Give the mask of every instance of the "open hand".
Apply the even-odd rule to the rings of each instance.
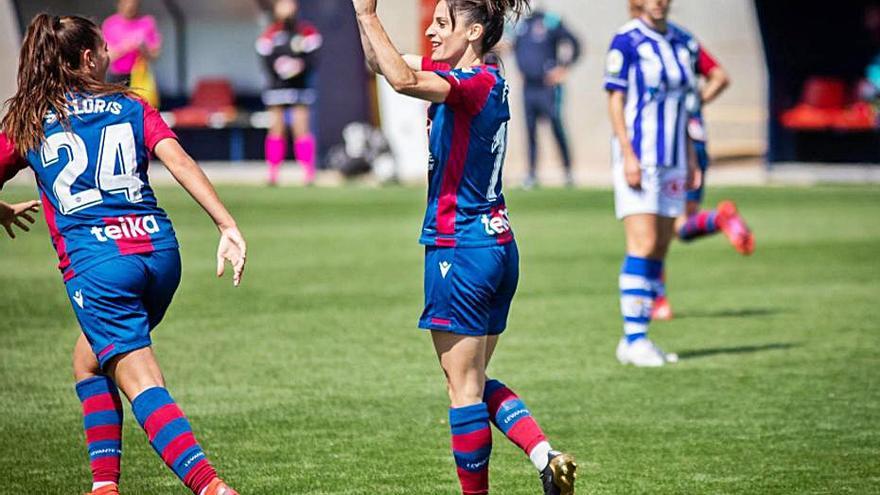
[[[233,284],[237,287],[240,285],[245,266],[246,258],[246,243],[242,235],[236,227],[229,227],[222,230],[217,253],[217,276],[222,277],[225,271],[225,265],[227,261],[233,266]]]
[[[545,85],[552,87],[558,86],[562,84],[566,81],[568,72],[567,68],[561,66],[557,66],[548,72],[545,77]]]
[[[375,14],[376,10],[377,0],[352,0],[352,3],[355,9],[356,15],[366,15]]]
[[[41,203],[38,201],[29,201],[23,203],[13,204],[11,205],[0,201],[0,222],[10,237],[14,239],[16,236],[12,226],[14,224],[26,232],[30,230],[29,226],[24,222],[26,221],[32,224],[36,222],[31,214],[39,212]]]

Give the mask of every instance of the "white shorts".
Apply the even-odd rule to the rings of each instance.
[[[618,219],[637,214],[653,214],[664,217],[676,218],[685,212],[685,199],[687,170],[684,166],[672,167],[650,167],[642,169],[641,191],[630,188],[626,181],[622,159],[613,164],[616,215]]]

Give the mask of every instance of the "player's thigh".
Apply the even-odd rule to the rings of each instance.
[[[269,127],[268,131],[270,135],[277,136],[283,136],[285,132],[285,107],[278,105],[267,107],[267,111],[269,115]]]
[[[148,314],[143,302],[143,295],[148,283],[148,275],[145,268],[136,255],[113,258],[77,275],[66,283],[66,288],[78,322],[102,368],[114,356],[151,345]]]
[[[181,279],[181,259],[178,249],[168,249],[144,255],[144,261],[149,272],[149,282],[144,292],[143,300],[148,316],[149,325],[151,330],[157,326],[163,319],[178,287]]]
[[[506,328],[511,305],[518,286],[519,276],[519,255],[516,241],[497,248],[504,251],[503,272],[490,303],[489,330],[489,336],[496,336],[504,332]]]
[[[291,109],[292,119],[290,125],[291,127],[291,131],[295,137],[299,137],[304,136],[310,133],[310,125],[311,111],[308,105],[294,105]]]
[[[425,273],[425,308],[419,323],[420,328],[456,333],[466,335],[487,335],[490,331],[490,320],[492,303],[501,281],[504,277],[506,256],[502,246],[491,246],[471,248],[444,248],[430,247],[426,250]]]

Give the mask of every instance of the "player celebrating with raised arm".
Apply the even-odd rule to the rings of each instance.
[[[520,15],[528,6],[528,0],[439,0],[426,33],[432,44],[431,60],[399,55],[376,14],[376,0],[353,0],[360,28],[363,47],[370,67],[383,74],[395,91],[431,102],[429,147],[430,151],[428,205],[420,242],[426,246],[425,269],[425,307],[418,326],[431,331],[433,342],[447,380],[451,406],[449,413],[453,453],[463,494],[488,494],[488,468],[492,444],[490,422],[495,424],[507,437],[526,452],[540,473],[545,494],[573,494],[576,464],[571,456],[554,451],[521,399],[499,381],[486,378],[486,369],[506,322],[518,279],[518,253],[504,203],[501,179],[509,119],[508,88],[497,67],[483,65],[483,57],[500,41],[507,15]]]
[[[92,494],[118,494],[123,413],[118,388],[130,399],[133,412],[157,453],[195,495],[236,495],[217,475],[194,436],[187,418],[169,394],[151,346],[150,332],[161,322],[181,278],[180,256],[174,230],[165,212],[159,208],[146,174],[151,153],[160,158],[175,178],[207,212],[219,229],[218,276],[222,275],[226,261],[233,263],[233,284],[239,285],[245,264],[245,241],[205,175],[180,145],[157,111],[133,96],[125,87],[104,82],[109,60],[106,45],[96,24],[82,17],[39,15],[30,23],[21,48],[17,93],[9,100],[0,135],[0,186],[18,171],[29,166],[35,172],[48,226],[66,288],[82,331],[74,349],[73,363],[76,391],[82,403],[85,431],[93,479]]]
[[[616,354],[620,363],[641,366],[661,366],[676,359],[674,355],[666,355],[647,338],[648,327],[669,244],[674,234],[675,218],[684,213],[686,187],[695,188],[701,181],[692,156],[693,149],[686,132],[687,119],[686,98],[697,87],[693,69],[699,46],[691,35],[666,21],[671,0],[636,0],[642,15],[624,25],[613,38],[607,58],[605,86],[609,96],[609,111],[614,135],[612,140],[614,185],[617,217],[623,220],[626,237],[626,257],[619,277],[621,309],[624,321],[624,336],[619,342]]]

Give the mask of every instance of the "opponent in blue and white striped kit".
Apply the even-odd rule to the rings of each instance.
[[[624,178],[622,149],[617,139],[612,139],[612,152],[614,172],[616,208],[618,219],[634,214],[647,213],[668,217],[675,217],[683,213],[688,154],[686,130],[689,117],[685,105],[687,95],[696,87],[695,64],[699,46],[694,37],[682,29],[670,23],[666,33],[655,32],[640,19],[634,19],[623,26],[612,41],[607,58],[605,85],[606,91],[621,91],[626,92],[625,119],[632,146],[641,163],[643,174],[641,191],[628,187]]]
[[[625,24],[613,38],[607,57],[605,88],[609,93],[609,106],[615,131],[612,149],[616,212],[618,218],[623,220],[627,239],[627,254],[619,276],[621,310],[624,322],[624,336],[618,345],[617,358],[621,363],[639,366],[661,366],[673,360],[674,355],[663,354],[647,337],[655,297],[662,286],[661,276],[676,217],[684,213],[688,173],[690,144],[687,134],[688,114],[686,99],[696,88],[695,65],[700,46],[688,32],[666,21],[669,0],[654,0],[649,8],[643,7],[642,16]]]

